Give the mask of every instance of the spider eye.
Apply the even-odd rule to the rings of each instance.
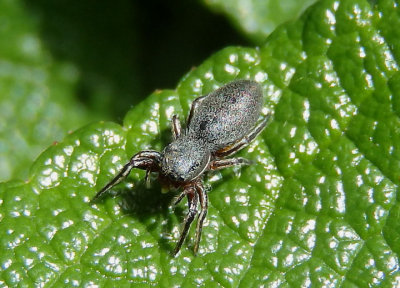
[[[190,168],[190,172],[192,172],[196,170],[198,170],[196,169],[200,166],[200,162],[196,161],[197,162],[194,162],[192,166]]]

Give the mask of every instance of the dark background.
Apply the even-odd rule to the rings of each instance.
[[[43,39],[56,60],[73,62],[81,72],[77,93],[80,101],[105,118],[121,121],[126,111],[156,89],[174,89],[177,83],[192,67],[200,64],[213,53],[227,46],[234,45],[249,45],[248,41],[233,28],[223,15],[215,15],[198,1],[167,1],[163,0],[147,1],[94,1],[90,0],[76,1],[65,0],[55,1],[40,0],[32,1],[27,0],[26,4],[38,17]]]

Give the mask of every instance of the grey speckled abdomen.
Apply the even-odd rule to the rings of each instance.
[[[211,152],[216,151],[244,137],[252,127],[254,127],[260,115],[263,104],[263,95],[260,85],[256,82],[248,80],[239,80],[230,83],[214,91],[203,98],[199,104],[187,128],[186,136],[192,138],[198,139],[207,143]]]

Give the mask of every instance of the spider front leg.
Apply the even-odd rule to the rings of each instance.
[[[203,226],[203,223],[207,214],[208,206],[208,198],[207,193],[204,188],[202,184],[196,184],[196,190],[198,194],[200,202],[201,210],[199,215],[197,224],[196,229],[196,238],[194,248],[194,252],[196,255],[198,250],[201,237],[202,230]]]
[[[141,151],[133,156],[130,160],[111,181],[107,184],[95,195],[91,201],[93,203],[101,197],[109,190],[113,187],[118,184],[127,177],[132,169],[136,168],[148,171],[158,171],[160,166],[161,158],[161,154],[156,151]],[[145,174],[148,175],[148,173]]]
[[[184,220],[183,224],[183,228],[178,242],[174,250],[173,254],[174,256],[179,252],[182,245],[188,233],[190,227],[197,213],[197,207],[198,197],[195,189],[193,186],[189,186],[191,187],[185,188],[189,190],[187,190],[183,192],[182,193],[187,196],[188,200],[188,204],[189,210]],[[179,201],[183,198],[182,196]]]

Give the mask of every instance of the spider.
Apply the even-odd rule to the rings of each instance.
[[[148,184],[150,172],[157,172],[161,183],[177,188],[183,188],[181,192],[174,202],[175,206],[186,196],[188,200],[188,211],[184,219],[181,234],[173,253],[174,256],[179,252],[194,219],[198,212],[198,204],[200,204],[200,211],[197,223],[194,250],[195,255],[198,250],[204,221],[207,215],[208,203],[207,193],[203,185],[203,177],[206,171],[216,170],[239,165],[251,165],[251,161],[244,158],[224,158],[235,153],[251,142],[266,126],[269,116],[265,117],[257,124],[263,104],[263,96],[261,86],[256,82],[249,80],[235,80],[207,95],[198,98],[193,101],[185,129],[182,129],[178,118],[175,114],[171,120],[173,141],[160,152],[152,150],[141,151],[134,155],[118,174],[95,195],[92,201],[96,200],[114,186],[121,182],[130,172],[135,167],[146,171],[145,180]]]

